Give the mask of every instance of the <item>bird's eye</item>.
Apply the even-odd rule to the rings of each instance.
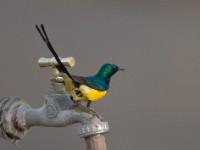
[[[120,67],[116,66],[116,70],[119,70],[119,68]]]

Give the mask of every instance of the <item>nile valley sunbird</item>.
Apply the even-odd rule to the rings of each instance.
[[[65,88],[71,97],[73,101],[87,101],[87,107],[90,107],[92,101],[95,101],[101,99],[107,92],[109,88],[110,79],[116,72],[120,70],[124,70],[125,69],[120,69],[117,65],[113,64],[107,63],[103,65],[102,66],[96,75],[92,76],[85,77],[79,76],[75,76],[70,74],[61,61],[50,42],[44,27],[45,26],[41,25],[41,31],[37,24],[36,27],[42,38],[53,55],[58,63],[59,64],[55,66],[62,74],[64,81]]]

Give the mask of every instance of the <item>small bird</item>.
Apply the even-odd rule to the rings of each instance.
[[[118,71],[122,71],[125,69],[120,69],[117,65],[113,64],[107,63],[103,65],[102,66],[96,75],[92,76],[85,77],[72,75],[70,74],[61,61],[50,42],[43,24],[41,24],[41,31],[38,25],[36,25],[36,28],[44,41],[58,63],[59,64],[55,66],[62,74],[64,81],[65,88],[71,97],[73,101],[87,101],[86,107],[90,107],[93,100],[94,101],[101,99],[107,92],[109,88],[109,85],[111,77]]]

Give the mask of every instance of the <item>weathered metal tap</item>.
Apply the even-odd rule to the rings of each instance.
[[[106,150],[105,137],[101,134],[109,132],[109,127],[107,122],[102,122],[102,117],[93,110],[78,102],[75,102],[71,100],[63,85],[62,79],[59,75],[59,71],[55,69],[56,61],[52,58],[39,58],[38,64],[42,67],[46,67],[50,66],[54,68],[54,76],[50,78],[48,94],[45,97],[46,101],[45,101],[44,105],[39,108],[33,108],[23,100],[21,98],[13,96],[11,97],[5,97],[0,100],[0,136],[16,144],[20,140],[27,134],[30,130],[32,126],[37,126],[60,127],[67,126],[75,123],[79,123],[83,124],[78,128],[78,135],[85,138],[88,150]],[[61,59],[66,66],[73,67],[75,63],[74,57],[67,58]]]

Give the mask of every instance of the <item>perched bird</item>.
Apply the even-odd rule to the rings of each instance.
[[[100,69],[96,75],[92,76],[85,77],[79,76],[71,75],[60,60],[57,54],[51,44],[48,38],[47,34],[43,25],[41,25],[41,31],[38,25],[36,25],[36,28],[40,34],[42,38],[47,45],[47,46],[54,56],[57,61],[59,65],[55,67],[62,73],[66,90],[70,95],[73,100],[83,101],[87,101],[87,107],[90,107],[92,101],[95,101],[101,99],[107,92],[109,88],[110,79],[116,72],[120,70],[124,70],[125,69],[120,69],[117,65],[108,63],[104,64]]]

